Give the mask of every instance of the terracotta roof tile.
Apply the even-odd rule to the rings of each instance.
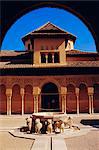
[[[44,31],[51,31],[49,32],[53,31],[51,30],[56,31],[56,33],[52,33],[55,34],[57,34],[57,33],[58,30],[59,31],[61,32],[59,33],[58,34],[65,34],[70,35],[74,37],[76,40],[76,36],[71,33],[68,32],[53,24],[49,22],[47,22],[47,23],[40,27],[35,30],[32,31],[23,36],[22,38],[23,40],[26,36],[30,35],[34,35],[39,34],[40,36],[40,31],[42,35],[43,34],[45,33],[42,33],[42,31],[46,30]],[[46,34],[48,34],[47,32]],[[51,35],[51,34],[50,33],[50,35]]]
[[[7,62],[8,63],[4,63],[1,65],[0,63],[0,69],[5,69],[14,68],[12,69],[17,68],[45,68],[49,67],[47,68],[58,67],[99,67],[99,61],[68,61],[70,62],[66,62],[66,64],[61,64],[57,63],[53,64],[49,64],[45,65],[47,64],[41,64],[37,65],[33,64],[35,65],[29,64],[11,64]]]
[[[0,53],[0,57],[5,56],[9,56],[7,57],[12,56],[16,56],[27,53],[26,51],[21,52],[23,51],[18,51],[6,50],[1,50]]]
[[[66,54],[99,54],[99,53],[95,52],[86,52],[79,50],[74,49],[72,50],[66,50]]]

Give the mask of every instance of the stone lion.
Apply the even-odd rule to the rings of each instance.
[[[42,123],[41,123],[39,118],[38,117],[35,121],[35,133],[41,133]]]

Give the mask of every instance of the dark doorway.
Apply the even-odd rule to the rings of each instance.
[[[59,102],[59,96],[58,89],[56,85],[50,82],[50,83],[45,84],[42,88],[41,93],[41,111],[46,112],[56,112],[60,111]]]

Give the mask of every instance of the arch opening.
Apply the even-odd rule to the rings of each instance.
[[[60,111],[59,96],[58,87],[53,83],[50,82],[46,84],[42,87],[41,94],[41,111],[48,112],[59,112]]]
[[[33,89],[31,85],[26,85],[25,87],[24,100],[24,113],[26,114],[30,114],[34,112],[34,107],[33,94]]]
[[[79,112],[82,113],[89,113],[89,103],[88,92],[87,88],[85,84],[80,84],[79,89],[80,89],[79,94]]]
[[[11,107],[11,114],[21,114],[22,112],[22,100],[20,92],[20,86],[18,85],[14,85],[12,89],[12,94]]]
[[[6,89],[5,85],[0,85],[0,114],[7,114],[7,100],[6,93]]]
[[[71,113],[72,114],[77,113],[77,100],[76,96],[75,89],[74,85],[70,84],[68,86],[67,84],[67,89],[66,102],[66,111],[67,113]]]
[[[94,87],[94,99],[93,103],[94,111],[95,113],[99,113],[99,84],[95,84]]]
[[[80,21],[83,23],[86,28],[86,30],[84,32],[89,29],[90,30],[86,33],[87,34],[85,35],[90,34],[89,37],[90,35],[90,40],[92,40],[91,45],[93,42],[93,45],[91,49],[90,48],[89,45],[86,49],[86,47],[82,48],[84,47],[77,47],[77,48],[86,50],[90,51],[91,50],[91,51],[95,50],[96,52],[96,46],[98,45],[95,45],[96,40],[96,36],[93,30],[90,25],[84,17],[79,14],[74,10],[73,10],[70,8],[66,6],[65,8],[65,6],[60,4],[61,5],[58,5],[54,3],[54,4],[52,3],[48,4],[47,5],[49,5],[49,7],[47,7],[46,4],[39,4],[35,6],[31,6],[31,8],[26,9],[28,10],[26,13],[25,11],[23,16],[21,16],[23,14],[21,14],[17,17],[18,21],[15,22],[9,29],[7,33],[4,38],[3,42],[2,43],[2,48],[0,49],[10,49],[8,48],[3,48],[7,45],[8,45],[7,43],[5,44],[7,36],[8,36],[9,39],[10,30],[12,30],[12,32],[14,31],[10,28],[17,28],[15,27],[17,23],[18,22],[20,23],[20,20],[22,20],[22,17],[24,18],[25,15],[27,16],[28,14],[32,12],[32,10],[35,11],[41,9],[49,8],[51,9],[53,8],[61,10],[59,11],[64,11],[69,13],[76,17]],[[74,44],[78,43],[77,45],[81,46],[79,45],[81,45],[79,42],[79,37],[80,38],[83,36],[78,35],[78,31],[76,32],[76,34],[71,31],[71,30],[70,28],[70,32],[77,36],[78,38],[79,36],[78,41],[78,42],[77,42]],[[57,25],[57,22],[59,22],[57,19],[57,21],[48,20],[48,18],[53,18],[51,17],[47,16],[49,17],[45,18],[46,22],[48,21],[52,22]],[[44,24],[45,22],[44,23],[43,19],[40,19],[43,21],[38,21],[42,23],[39,23],[34,21],[34,25],[35,24],[38,24],[38,26],[40,26]],[[25,25],[25,24],[24,22],[25,32],[23,27],[23,35],[21,37],[26,34],[26,31],[27,30],[27,31],[28,34],[28,29],[27,29],[26,28]],[[17,46],[17,48],[13,47],[14,48],[9,48],[11,49],[20,50]],[[34,29],[30,29],[30,31],[36,29],[38,27],[35,25],[34,28]],[[25,50],[22,48],[24,47],[22,43],[20,43],[21,47],[21,49]],[[74,27],[76,23],[77,22],[73,21],[73,25],[74,23],[73,27]],[[67,29],[69,25],[68,23],[68,26],[65,28]],[[39,18],[38,15],[36,18]],[[86,45],[85,43],[83,44],[82,45]],[[76,28],[75,27],[74,32],[76,29]],[[31,25],[30,21],[29,24]],[[82,39],[80,40],[81,42],[82,40]],[[83,28],[82,26],[81,29]],[[18,38],[17,41],[19,38],[18,36]],[[87,37],[86,40],[88,39]],[[95,43],[94,41],[95,38]],[[15,41],[17,42],[16,39]],[[52,17],[54,18],[56,17]],[[70,18],[69,16],[68,18]],[[30,18],[29,20],[31,20]],[[35,20],[37,19],[33,19]],[[94,36],[94,40],[93,38]],[[69,21],[68,22],[69,24]],[[64,25],[64,22],[63,23]],[[62,26],[62,23],[61,24]],[[77,29],[78,30],[78,27]],[[91,33],[88,33],[89,32]]]

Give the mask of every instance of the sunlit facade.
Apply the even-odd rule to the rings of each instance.
[[[0,114],[5,114],[9,115],[18,114],[31,114],[34,112],[61,112],[69,114],[80,114],[85,113],[90,114],[95,113],[99,113],[99,53],[85,52],[74,49],[74,45],[76,40],[76,36],[68,32],[61,29],[52,23],[48,22],[39,28],[28,34],[22,38],[22,40],[25,46],[25,51],[9,51],[5,50],[0,52],[0,73],[1,71],[0,78]],[[8,44],[13,44],[12,42]]]

